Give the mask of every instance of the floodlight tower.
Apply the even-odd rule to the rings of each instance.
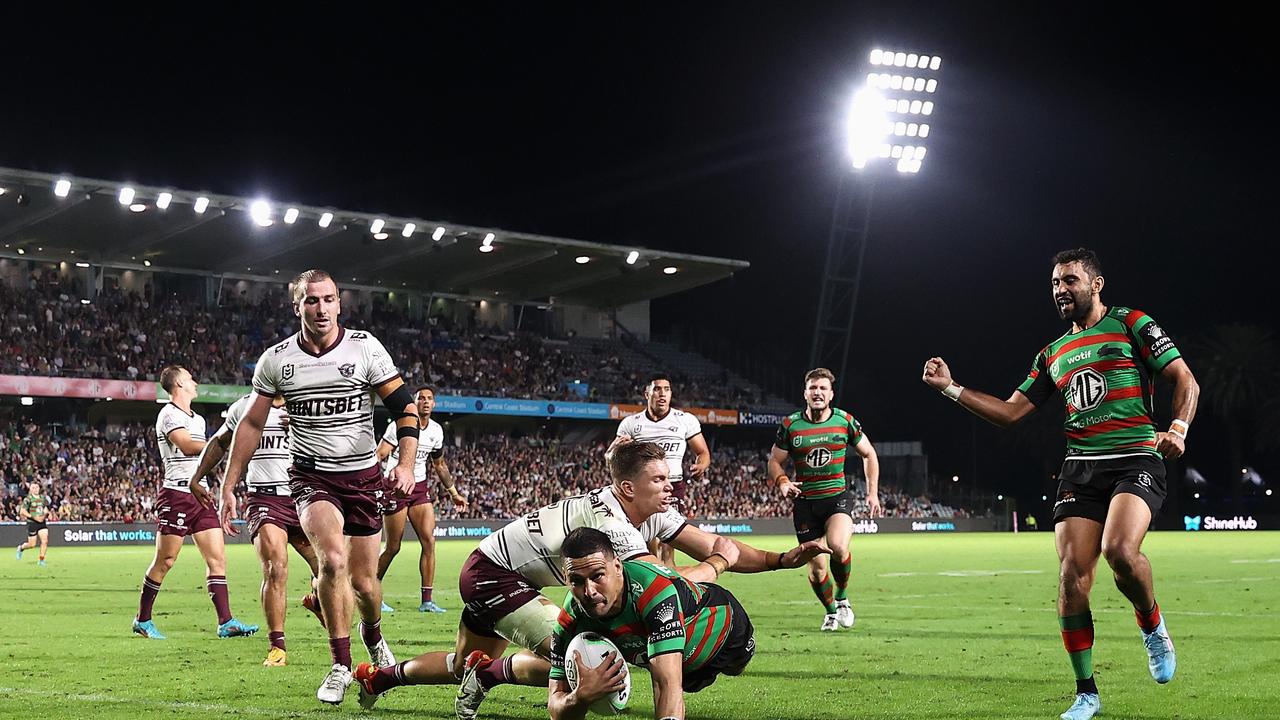
[[[941,61],[940,56],[876,49],[870,52],[867,68],[854,93],[846,125],[846,152],[855,173],[840,173],[809,363],[810,367],[828,367],[842,380],[846,374],[855,314],[870,223],[875,180],[887,175],[908,176],[919,173],[927,153]]]

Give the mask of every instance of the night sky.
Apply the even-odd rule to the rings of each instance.
[[[1048,296],[1049,258],[1057,250],[1085,244],[1103,256],[1106,302],[1137,307],[1153,315],[1178,342],[1235,321],[1273,327],[1267,241],[1276,239],[1273,120],[1262,108],[1271,96],[1272,42],[1256,17],[1168,12],[1123,17],[1099,8],[1017,16],[1008,8],[967,4],[949,10],[905,4],[613,4],[576,8],[537,4],[400,15],[203,7],[195,17],[173,5],[89,17],[74,11],[39,17],[8,7],[0,121],[0,165],[405,215],[749,260],[753,267],[730,280],[653,303],[655,333],[693,326],[723,337],[794,377],[796,403],[808,354],[837,177],[850,171],[840,135],[844,109],[875,45],[943,56],[929,156],[920,176],[879,178],[848,386],[848,405],[875,440],[924,440],[936,471],[972,476],[995,489],[1039,488],[1040,456],[995,430],[981,427],[918,381],[924,359],[943,354],[961,383],[1007,397],[1041,346],[1064,331]],[[1206,409],[1191,439],[1188,459],[1213,479],[1228,474],[1222,430]],[[1261,455],[1248,458],[1265,476],[1280,463]]]

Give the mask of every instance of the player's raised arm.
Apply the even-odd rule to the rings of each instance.
[[[1016,390],[1007,400],[1001,401],[997,397],[954,383],[949,368],[941,357],[933,357],[926,362],[922,379],[928,385],[979,417],[1001,427],[1007,427],[1016,423],[1034,411],[1037,405],[1022,389]],[[1033,375],[1027,379],[1033,384],[1035,392],[1039,392],[1042,381],[1048,383],[1046,397],[1053,392],[1052,382],[1047,375],[1033,370]]]
[[[420,431],[418,422],[419,418],[416,404],[401,378],[398,375],[375,387],[376,392],[394,419],[399,453],[399,462],[390,472],[391,480],[400,494],[407,497],[412,491],[415,483],[414,468]]]

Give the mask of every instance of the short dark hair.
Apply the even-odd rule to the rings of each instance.
[[[661,373],[656,373],[650,376],[645,385],[646,390],[659,380],[666,380],[670,385],[672,381],[670,377],[665,373],[659,372]]]
[[[180,374],[185,369],[182,365],[172,364],[163,368],[160,374],[160,382],[163,389],[168,393],[172,393]]]
[[[656,460],[666,462],[666,453],[661,446],[652,442],[630,442],[618,446],[608,460],[608,468],[614,483],[618,483],[635,477],[646,464]]]
[[[589,527],[580,527],[568,533],[561,545],[561,558],[572,559],[582,558],[597,553],[601,553],[607,558],[615,557],[616,554],[608,535],[597,529]]]
[[[415,397],[420,393],[424,391],[430,392],[433,396],[437,394],[436,389],[433,385],[427,384],[419,386],[415,389],[413,394]]]
[[[813,369],[806,373],[805,378],[805,383],[806,385],[811,381],[815,379],[827,379],[834,387],[835,381],[835,375],[828,369],[823,367],[819,367]]]
[[[1091,278],[1100,276],[1102,271],[1099,257],[1094,251],[1084,248],[1076,248],[1059,252],[1053,256],[1053,265],[1066,264],[1079,261]]]

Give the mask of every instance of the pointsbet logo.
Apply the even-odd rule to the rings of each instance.
[[[1215,530],[1256,530],[1260,527],[1258,521],[1252,516],[1235,516],[1231,518],[1222,519],[1211,516],[1184,516],[1184,526],[1186,531]]]

